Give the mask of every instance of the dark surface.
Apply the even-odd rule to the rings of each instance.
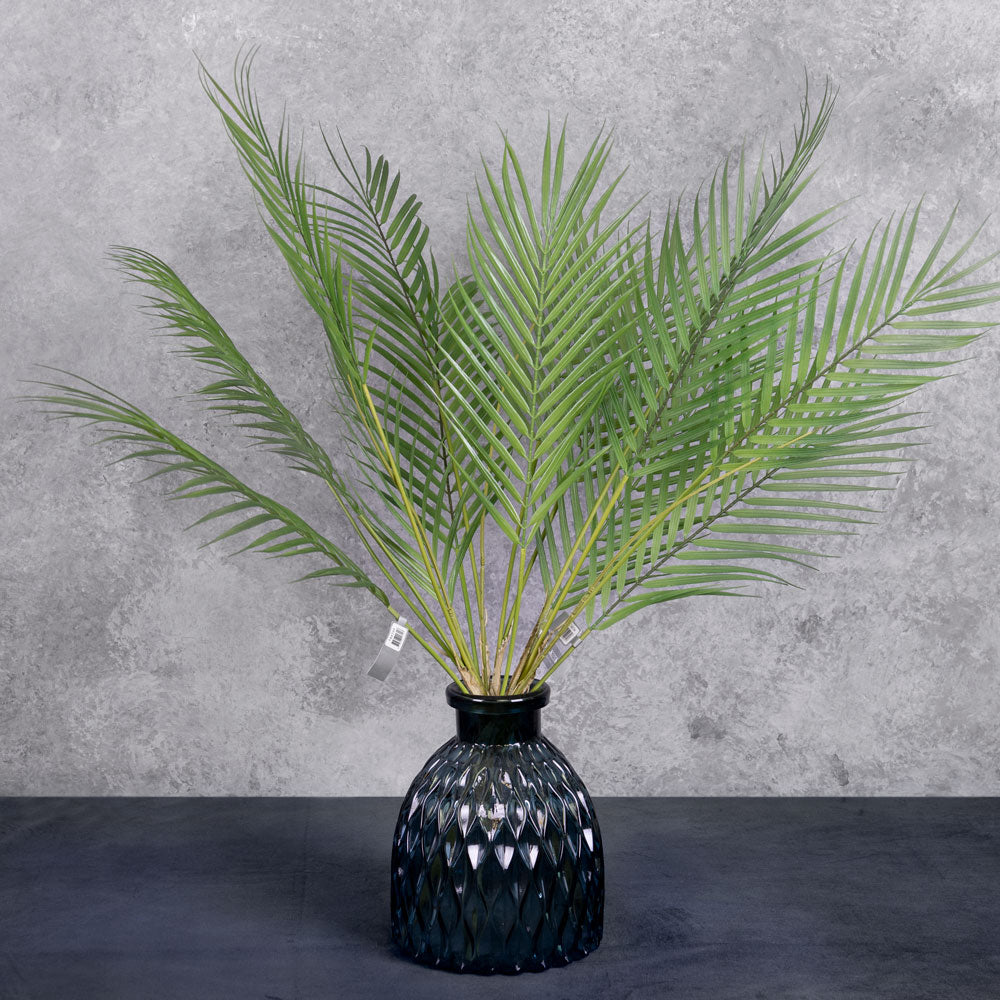
[[[154,998],[158,1000],[305,1000],[309,998],[659,998],[664,997],[757,1000],[844,998],[1000,998],[1000,799],[596,799],[606,852],[607,904],[604,942],[595,953],[566,967],[517,977],[481,977],[433,971],[397,956],[389,942],[388,869],[397,798],[343,799],[0,799],[0,996],[1,1000]]]

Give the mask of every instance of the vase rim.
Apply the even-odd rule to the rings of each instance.
[[[471,694],[460,691],[457,683],[453,682],[446,687],[446,699],[449,706],[470,713],[484,715],[504,715],[539,710],[549,702],[551,690],[548,684],[544,683],[537,690],[511,695],[491,695]]]

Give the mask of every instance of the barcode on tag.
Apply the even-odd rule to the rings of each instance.
[[[385,645],[397,652],[401,649],[404,642],[408,634],[408,628],[403,624],[396,622],[391,625]],[[405,618],[401,620],[405,623]]]
[[[398,655],[408,634],[407,619],[401,616],[397,621],[391,624],[388,635],[368,672],[373,677],[383,682],[394,667],[398,659]]]
[[[559,637],[559,641],[565,646],[573,646],[580,634],[580,628],[574,623],[569,623],[566,633]]]

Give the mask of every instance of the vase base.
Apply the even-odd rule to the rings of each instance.
[[[567,954],[556,953],[543,958],[514,962],[481,958],[466,960],[458,958],[444,958],[427,954],[419,954],[405,948],[397,941],[393,941],[393,947],[399,955],[416,963],[440,971],[458,974],[483,975],[518,975],[522,973],[539,973],[554,968],[562,967],[585,958],[599,947],[599,941],[587,949],[579,948]]]

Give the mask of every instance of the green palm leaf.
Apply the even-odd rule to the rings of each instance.
[[[949,314],[1000,302],[1000,281],[956,288],[957,282],[981,269],[992,257],[968,263],[969,240],[932,276],[931,272],[952,225],[950,219],[904,295],[899,292],[908,265],[919,208],[892,225],[875,229],[849,272],[847,256],[837,264],[823,310],[818,302],[821,286],[817,276],[792,314],[781,344],[768,342],[763,365],[739,395],[741,415],[712,459],[721,469],[726,461],[757,462],[753,471],[703,492],[634,561],[622,564],[616,577],[606,583],[598,598],[604,606],[591,627],[606,628],[642,607],[689,595],[699,582],[703,593],[736,580],[730,560],[806,561],[821,553],[773,542],[775,535],[822,535],[851,530],[844,526],[866,523],[874,508],[816,497],[814,492],[869,491],[870,484],[846,481],[893,473],[878,466],[906,461],[894,453],[913,444],[898,437],[918,428],[909,422],[918,414],[898,411],[895,404],[938,375],[934,371],[955,361],[938,358],[910,358],[967,346],[978,336],[965,331],[986,326],[981,320],[952,320]],[[626,536],[645,531],[642,518],[621,519],[616,526]],[[775,580],[771,572],[749,565],[743,580]],[[613,549],[598,551],[599,563],[614,559]],[[902,335],[891,331],[910,328],[917,321],[919,332]]]
[[[339,158],[328,141],[325,145],[335,169],[347,186],[347,195],[307,180],[301,154],[293,161],[287,122],[282,121],[276,143],[270,140],[251,82],[253,50],[236,67],[231,95],[202,67],[203,85],[220,114],[267,220],[268,230],[282,252],[294,279],[323,322],[333,346],[332,358],[340,379],[354,377],[347,371],[357,364],[356,348],[367,352],[366,382],[378,408],[397,416],[400,446],[396,456],[422,525],[435,550],[460,506],[448,446],[449,433],[434,397],[440,391],[438,345],[441,338],[437,268],[427,250],[428,229],[420,219],[417,196],[400,197],[400,174],[392,175],[386,159],[365,153],[364,171],[359,169],[345,147]],[[337,333],[338,292],[330,278],[343,264],[353,274],[351,331],[346,343]],[[405,527],[405,509],[391,482],[383,479],[375,489]],[[382,467],[360,435],[359,442],[372,471]],[[348,405],[343,413],[368,426],[368,413]]]
[[[824,557],[823,538],[856,530],[879,512],[860,493],[890,490],[923,417],[902,405],[915,390],[948,374],[956,354],[992,325],[980,312],[1000,301],[1000,282],[981,277],[992,258],[970,256],[977,233],[949,251],[954,212],[925,257],[916,259],[920,205],[873,229],[864,244],[831,254],[816,250],[836,208],[787,223],[807,183],[835,101],[827,86],[814,109],[807,92],[788,152],[750,162],[743,150],[727,158],[689,205],[671,204],[661,229],[615,202],[621,174],[605,179],[613,149],[609,135],[597,135],[574,172],[566,171],[567,132],[546,131],[538,189],[529,184],[522,159],[505,136],[499,168],[485,167],[466,225],[469,271],[442,285],[419,202],[384,158],[322,137],[335,184],[313,179],[282,115],[275,138],[269,135],[251,81],[253,51],[237,62],[229,92],[202,65],[201,78],[254,192],[266,228],[323,330],[346,461],[335,462],[236,347],[227,333],[168,265],[140,249],[115,247],[118,266],[147,289],[147,304],[187,356],[213,373],[195,392],[214,411],[229,415],[253,442],[325,484],[380,575],[378,580],[289,509],[251,487],[123,399],[87,380],[39,383],[52,391],[32,397],[56,419],[77,418],[112,429],[101,441],[128,443],[127,455],[183,477],[170,496],[214,501],[196,524],[229,524],[208,542],[250,538],[240,551],[323,557],[324,566],[305,575],[367,590],[394,614],[408,613],[418,641],[466,691],[517,693],[548,677],[585,635],[654,604],[700,595],[738,595],[760,582],[797,585],[795,574]],[[500,599],[487,588],[487,535],[507,548]],[[541,610],[524,637],[520,614],[534,580],[541,586]]]
[[[324,575],[337,576],[344,585],[365,588],[389,608],[389,598],[345,552],[280,503],[249,486],[206,455],[178,437],[133,404],[89,380],[54,368],[74,380],[74,384],[35,381],[56,393],[25,396],[26,400],[46,405],[43,411],[55,419],[82,419],[89,424],[115,427],[115,432],[98,439],[97,443],[120,441],[140,446],[115,460],[143,459],[159,466],[147,479],[178,472],[188,477],[170,489],[170,499],[201,499],[226,500],[194,522],[190,527],[235,514],[242,519],[204,544],[212,544],[240,533],[276,524],[239,551],[255,550],[277,557],[319,554],[332,564],[301,579]]]
[[[456,285],[452,339],[445,343],[443,379],[449,391],[442,402],[461,442],[459,474],[480,499],[493,519],[515,545],[525,549],[548,513],[552,487],[568,487],[565,477],[555,482],[566,452],[603,397],[614,374],[604,357],[620,349],[618,338],[608,335],[607,318],[631,292],[637,273],[632,230],[621,231],[625,215],[603,224],[600,217],[618,182],[611,183],[585,208],[596,190],[611,144],[605,139],[592,146],[562,200],[545,204],[551,219],[540,219],[528,196],[518,157],[506,140],[499,179],[486,169],[489,194],[479,190],[482,227],[470,210],[468,248],[479,304],[462,284]],[[562,176],[549,176],[549,192],[560,190]],[[562,162],[563,136],[556,162]]]

